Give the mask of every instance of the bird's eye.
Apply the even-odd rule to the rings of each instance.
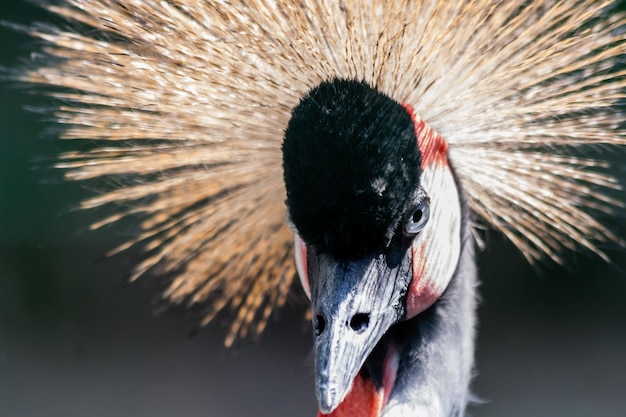
[[[404,225],[404,235],[407,237],[413,237],[423,230],[428,221],[430,214],[429,202],[429,198],[426,197],[420,201],[413,211],[409,213],[405,220]]]

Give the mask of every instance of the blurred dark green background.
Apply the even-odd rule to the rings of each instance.
[[[146,281],[126,286],[124,278],[138,257],[133,253],[102,261],[102,254],[123,238],[124,228],[109,229],[95,233],[79,233],[95,214],[67,212],[72,204],[91,193],[88,185],[59,183],[57,172],[32,168],[47,164],[41,159],[58,153],[65,145],[55,140],[44,115],[25,111],[26,107],[47,107],[52,102],[23,86],[0,82],[0,417],[195,416],[315,416],[308,324],[302,320],[303,304],[295,302],[279,313],[259,342],[244,341],[229,351],[222,348],[224,321],[201,330],[195,337],[187,337],[196,322],[178,311],[154,317],[151,302],[158,292]],[[608,265],[583,257],[574,260],[573,273],[548,265],[539,277],[510,245],[495,234],[489,237],[489,249],[480,256],[482,284],[475,392],[487,403],[471,409],[472,415],[486,417],[607,417],[626,416],[626,276]],[[26,37],[0,27],[0,66],[16,66],[28,58],[34,44]],[[50,17],[24,2],[3,2],[0,6],[0,19],[14,22],[51,21]],[[618,264],[623,265],[624,252],[615,255]]]

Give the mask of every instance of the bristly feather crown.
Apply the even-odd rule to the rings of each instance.
[[[291,258],[292,236],[285,223],[280,146],[292,109],[304,94],[322,81],[337,77],[364,81],[401,103],[407,103],[448,142],[450,156],[476,218],[507,235],[530,261],[547,256],[560,263],[562,249],[585,248],[605,258],[599,243],[622,240],[593,216],[621,205],[605,191],[619,188],[604,162],[568,155],[568,149],[589,145],[625,145],[624,116],[615,105],[626,97],[626,69],[617,65],[626,52],[626,16],[612,9],[612,2],[591,0],[363,1],[352,0],[234,1],[165,0],[161,1],[68,0],[45,7],[68,20],[72,31],[39,24],[24,30],[43,41],[43,54],[34,55],[31,69],[14,73],[14,78],[25,82],[56,87],[55,97],[61,100],[55,117],[67,127],[63,138],[101,141],[90,150],[64,153],[58,165],[70,180],[123,176],[137,179],[131,185],[114,189],[82,202],[83,209],[122,202],[121,210],[91,227],[98,228],[127,216],[140,216],[142,233],[110,253],[138,244],[146,250],[146,259],[136,267],[134,278],[153,270],[177,274],[163,295],[173,303],[193,305],[212,299],[204,323],[225,307],[238,311],[226,343],[239,336],[262,331],[273,308],[284,303],[295,272]]]

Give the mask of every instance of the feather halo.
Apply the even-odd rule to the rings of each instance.
[[[292,258],[292,235],[286,225],[280,147],[291,110],[311,87],[335,77],[363,80],[399,102],[409,104],[448,142],[452,161],[475,219],[504,233],[531,262],[546,256],[561,264],[563,249],[585,249],[606,258],[600,246],[606,242],[624,242],[595,216],[612,212],[622,203],[611,195],[620,185],[607,171],[608,163],[577,156],[576,149],[585,146],[620,146],[626,143],[624,116],[617,105],[626,98],[626,69],[621,63],[626,52],[626,16],[609,1],[580,0],[550,1],[420,1],[398,0],[365,2],[356,0],[230,1],[171,0],[161,1],[68,0],[44,6],[53,13],[67,19],[69,29],[38,24],[24,30],[43,41],[42,54],[35,54],[31,67],[13,75],[19,81],[53,87],[52,95],[60,100],[55,118],[66,127],[63,138],[95,142],[88,150],[63,153],[55,166],[66,171],[66,179],[120,178],[126,184],[81,202],[84,209],[116,204],[116,213],[91,226],[94,230],[131,215],[140,219],[141,233],[111,251],[110,255],[140,244],[147,256],[135,269],[132,280],[151,271],[174,276],[163,295],[174,304],[208,306],[203,325],[225,308],[237,312],[225,344],[230,345],[236,337],[261,333],[274,307],[284,304],[295,274]]]

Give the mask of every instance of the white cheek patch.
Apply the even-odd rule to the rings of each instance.
[[[307,248],[305,244],[298,234],[294,232],[294,244],[296,265],[297,271],[301,285],[306,294],[309,299],[311,299],[310,286],[308,275],[308,261]]]
[[[447,287],[456,269],[460,255],[461,245],[461,219],[462,213],[458,188],[447,159],[447,145],[444,139],[435,132],[417,116],[410,106],[404,106],[412,116],[415,124],[419,147],[422,154],[422,170],[421,185],[430,199],[430,219],[424,230],[413,240],[412,251],[413,277],[407,294],[406,311],[406,318],[411,318],[424,311],[440,298]]]
[[[414,241],[412,246],[413,270],[413,276],[407,296],[407,318],[413,317],[430,307],[443,293],[447,287],[454,273],[460,256],[461,240],[461,209],[458,192],[454,179],[450,170],[442,166],[430,168],[422,173],[422,186],[431,200],[431,214],[429,222],[421,233]]]

